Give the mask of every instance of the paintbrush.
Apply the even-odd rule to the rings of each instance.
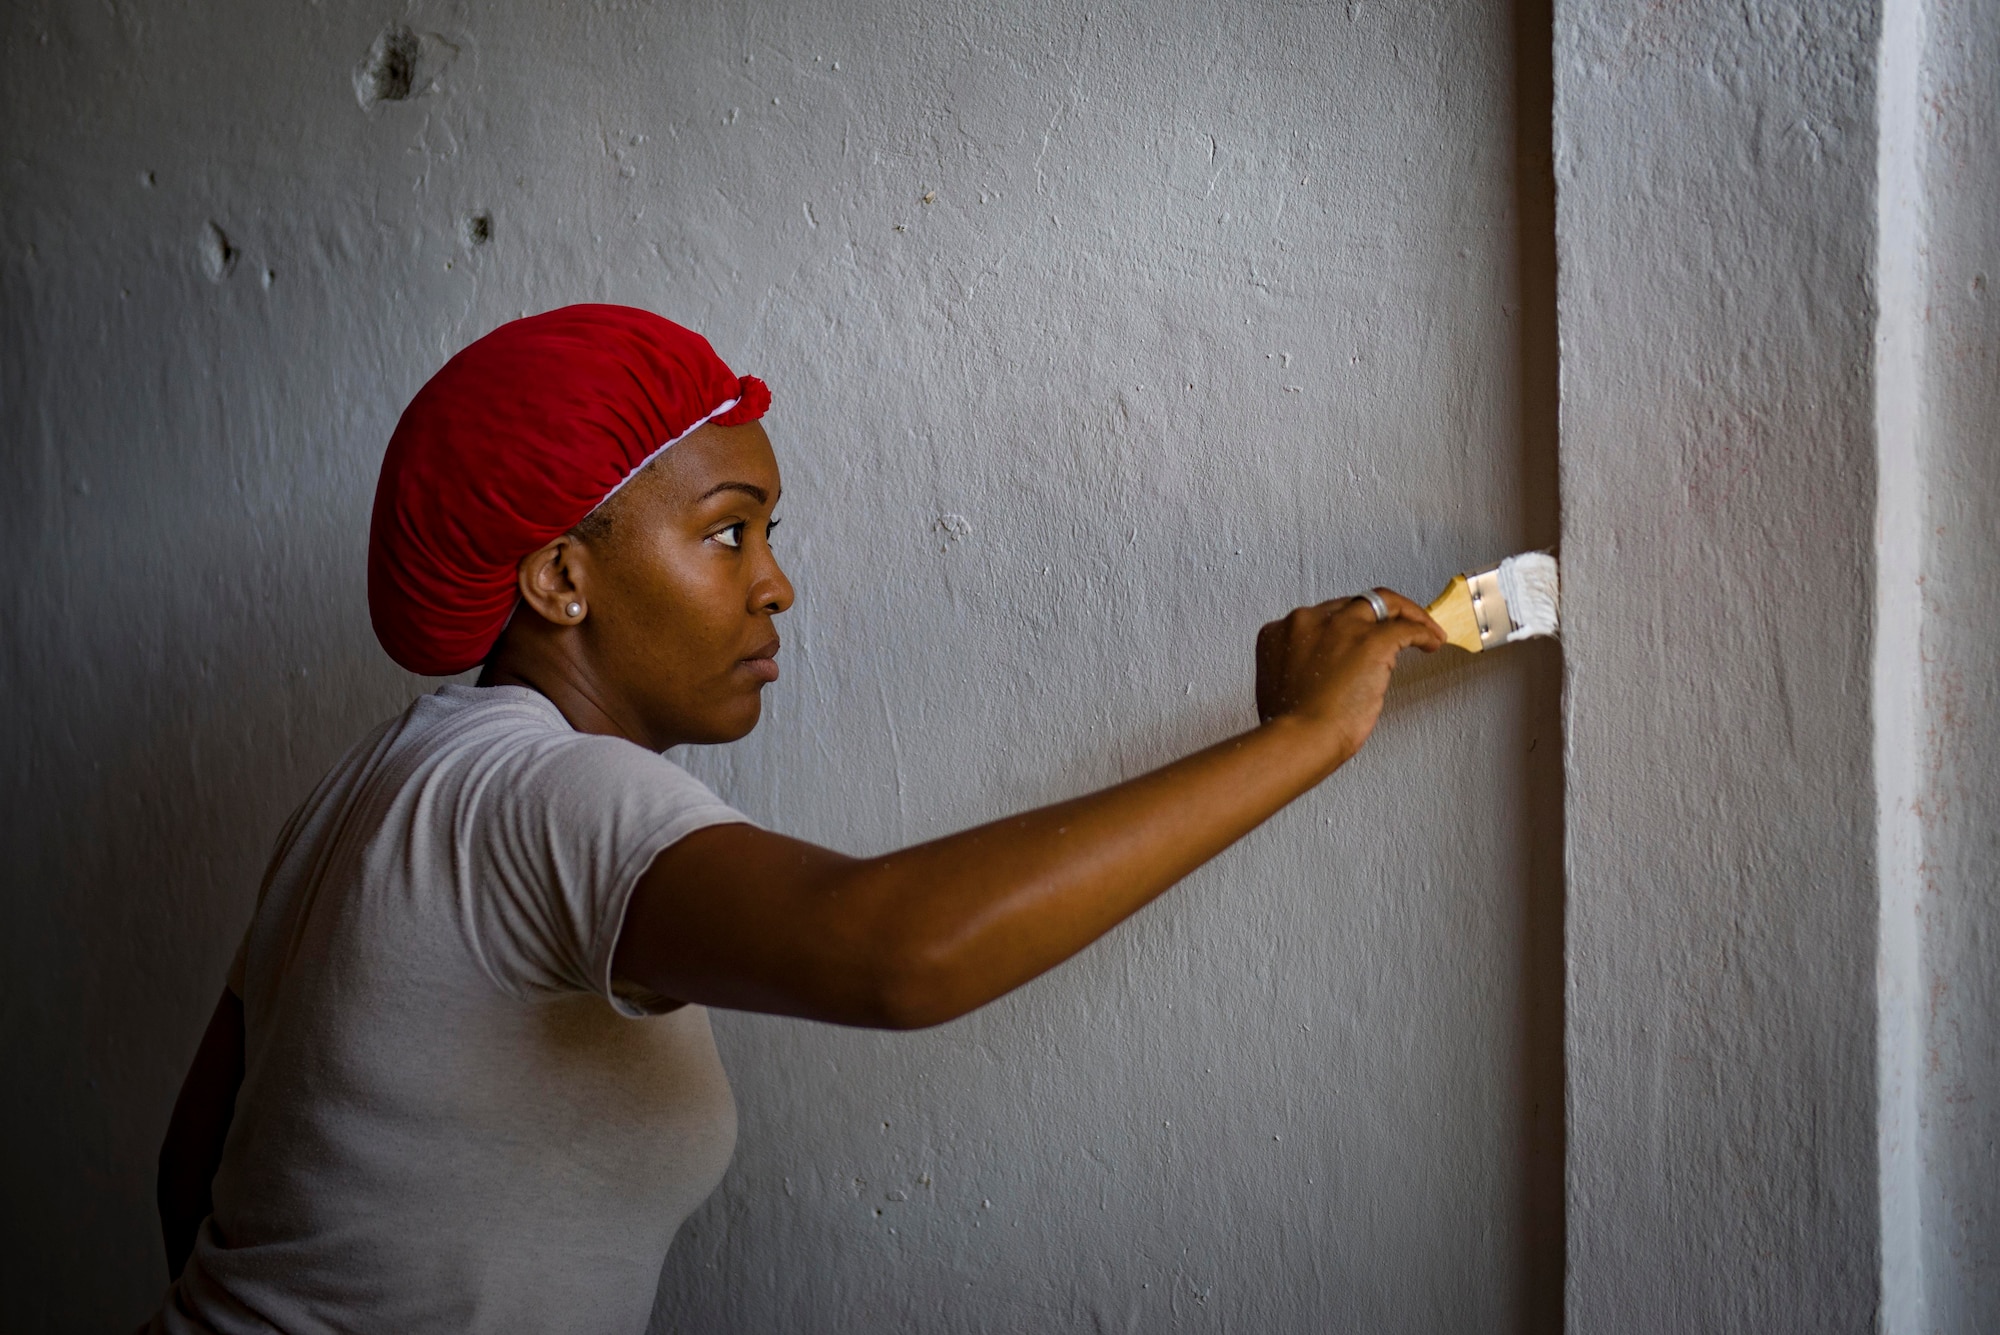
[[[1548,553],[1532,552],[1506,558],[1493,568],[1455,576],[1427,610],[1447,633],[1447,643],[1474,653],[1526,638],[1557,635],[1559,623],[1559,587],[1557,559]]]

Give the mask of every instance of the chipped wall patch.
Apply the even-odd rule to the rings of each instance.
[[[225,280],[233,270],[240,256],[240,251],[233,245],[225,232],[214,221],[204,224],[197,242],[198,259],[203,271],[210,281],[219,283]]]
[[[357,101],[364,110],[372,109],[378,102],[399,102],[437,91],[439,78],[459,53],[459,48],[436,33],[420,33],[404,24],[384,29],[354,73],[353,80]]]
[[[970,523],[963,515],[955,513],[944,513],[932,524],[932,531],[942,535],[939,550],[944,552],[950,544],[958,542],[968,537],[973,529]]]

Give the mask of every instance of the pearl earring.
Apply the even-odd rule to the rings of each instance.
[[[582,605],[577,601],[572,601],[567,604],[565,611],[567,615],[573,618],[581,615],[582,611]]]

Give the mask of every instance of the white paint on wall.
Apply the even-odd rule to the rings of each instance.
[[[1880,1031],[1883,1330],[1894,1333],[1989,1331],[2000,1327],[2000,975],[1993,946],[2000,923],[2000,677],[2000,596],[1992,578],[2000,566],[2000,318],[1990,288],[2000,273],[2000,222],[1993,207],[2000,179],[2000,5],[1908,0],[1884,10],[1879,281],[1881,300],[1876,698],[1877,804],[1883,868]]]
[[[452,350],[509,316],[581,299],[646,305],[706,331],[736,367],[768,377],[787,494],[782,541],[800,592],[766,726],[744,745],[689,758],[729,797],[777,827],[854,851],[878,850],[1120,778],[1248,723],[1254,626],[1291,605],[1383,580],[1426,595],[1454,571],[1555,536],[1550,335],[1542,145],[1516,143],[1515,16],[1475,5],[884,4],[101,6],[28,0],[0,31],[0,328],[5,530],[15,538],[6,653],[4,1141],[10,1209],[0,1274],[24,1328],[96,1330],[135,1320],[163,1282],[149,1201],[153,1149],[281,819],[343,747],[424,685],[393,670],[368,634],[361,563],[376,463],[401,405]],[[1552,644],[1415,669],[1359,762],[1064,970],[956,1026],[902,1038],[731,1015],[716,1023],[744,1116],[738,1161],[668,1259],[657,1330],[1485,1330],[1544,1321],[1560,1263],[1560,784]]]
[[[1877,1078],[1883,1332],[1890,1335],[1927,1331],[1924,1271],[1921,1126],[1924,1088],[1923,937],[1918,904],[1922,894],[1924,851],[1917,811],[1923,793],[1922,609],[1925,506],[1920,438],[1922,429],[1924,172],[1925,163],[1921,71],[1927,17],[1925,0],[1885,4],[1878,82],[1878,237],[1876,263],[1879,321],[1875,366],[1877,459],[1875,642],[1873,667],[1874,763],[1879,872]]]

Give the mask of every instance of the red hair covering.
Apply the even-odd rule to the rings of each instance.
[[[521,558],[570,530],[656,455],[704,423],[735,425],[761,418],[771,401],[763,381],[734,375],[702,336],[647,311],[612,305],[574,305],[507,323],[459,352],[423,386],[402,415],[383,458],[373,510],[368,553],[368,597],[373,628],[389,656],[411,672],[450,675],[480,664],[497,640],[517,602],[516,568]]]

